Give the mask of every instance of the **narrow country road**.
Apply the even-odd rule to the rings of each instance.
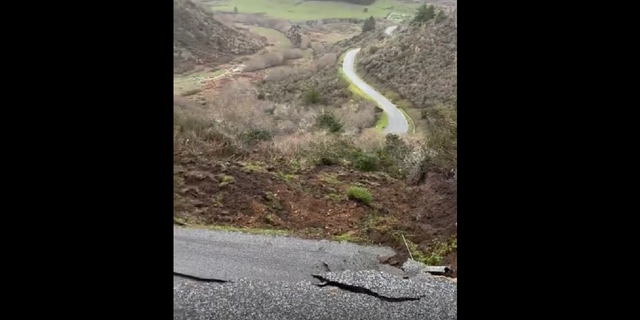
[[[346,53],[343,63],[343,70],[345,74],[353,84],[376,101],[388,116],[388,124],[383,133],[405,134],[408,132],[409,128],[407,120],[402,112],[386,98],[361,79],[358,76],[355,71],[355,58],[357,54],[361,49],[357,48],[351,50]],[[385,33],[389,35],[394,31],[397,26],[392,26],[385,29]]]
[[[363,270],[372,269],[395,273],[401,270],[385,265],[381,265],[378,260],[379,256],[392,256],[396,253],[389,247],[361,246],[350,243],[308,240],[286,237],[280,237],[230,232],[174,227],[174,273],[182,274],[200,278],[228,281],[245,278],[273,281],[295,282],[303,280],[313,280],[312,274],[326,272],[330,269],[335,271],[347,268],[351,270]]]

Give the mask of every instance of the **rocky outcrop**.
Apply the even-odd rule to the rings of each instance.
[[[237,55],[252,54],[263,48],[266,44],[263,40],[250,37],[221,23],[213,18],[213,16],[191,0],[174,0],[174,73],[180,73],[188,71],[198,64],[204,64],[215,65],[227,62]]]
[[[454,19],[449,15],[438,21],[433,20],[422,26],[409,27],[395,33],[393,37],[381,43],[376,50],[362,50],[358,58],[358,70],[366,75],[391,88],[413,103],[415,107],[424,108],[435,103],[448,103],[454,101],[457,88],[457,30]]]
[[[291,28],[286,32],[285,36],[290,40],[293,47],[298,48],[301,46],[302,40],[301,30],[301,26],[297,24],[295,24],[291,26]]]

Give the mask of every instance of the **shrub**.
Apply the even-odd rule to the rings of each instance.
[[[376,171],[378,167],[378,160],[377,156],[359,151],[353,155],[352,165],[357,169],[361,171],[369,172]]]
[[[372,15],[370,18],[366,19],[364,23],[362,28],[362,32],[366,32],[375,30],[376,26],[375,25],[375,20]]]
[[[372,201],[372,196],[370,192],[365,188],[356,186],[350,186],[347,191],[347,196],[351,199],[359,200],[360,201],[366,204],[370,204]]]
[[[367,13],[368,12],[368,8],[365,7],[363,10],[364,13]]]
[[[316,117],[316,126],[320,128],[326,129],[332,133],[337,133],[343,130],[343,124],[339,120],[335,114],[331,112],[325,112]]]
[[[369,52],[370,54],[374,54],[378,51],[378,47],[376,46],[370,46],[369,48]]]
[[[418,9],[416,14],[412,22],[413,23],[417,24],[421,24],[427,22],[435,17],[435,9],[433,5],[431,5],[427,7],[426,4],[422,4]]]

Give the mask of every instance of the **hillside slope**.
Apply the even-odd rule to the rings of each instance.
[[[188,71],[198,64],[208,64],[215,65],[227,62],[235,55],[242,55],[255,53],[267,44],[263,41],[250,37],[224,25],[213,18],[213,16],[191,0],[174,0],[174,74]]]
[[[375,50],[363,50],[358,62],[360,72],[367,76],[387,85],[413,103],[415,107],[422,108],[439,103],[449,104],[455,100],[457,84],[457,29],[454,17],[446,17],[438,22],[432,21],[422,26],[414,26],[404,27],[396,31],[396,36],[386,41]]]

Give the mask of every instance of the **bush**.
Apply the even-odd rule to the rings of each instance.
[[[378,47],[376,46],[370,46],[369,48],[369,52],[370,54],[374,54],[378,51]]]
[[[272,139],[272,136],[270,132],[262,129],[252,129],[250,130],[244,134],[244,138],[245,142],[249,144],[253,144],[262,141],[268,141]]]
[[[365,7],[363,10],[364,13],[367,13],[368,12],[368,8]]]
[[[427,22],[435,17],[435,9],[433,5],[431,5],[427,7],[426,4],[422,4],[418,9],[416,14],[412,22],[413,23],[417,24],[421,24]]]
[[[375,25],[375,20],[372,15],[370,18],[366,19],[364,23],[362,28],[362,32],[366,32],[375,30],[376,26]]]
[[[356,186],[350,186],[347,191],[347,196],[351,199],[359,200],[360,201],[366,204],[370,204],[372,201],[372,196],[370,192],[365,188]]]
[[[320,128],[326,129],[332,133],[336,133],[341,132],[343,128],[343,124],[339,120],[334,113],[330,112],[326,112],[316,117],[316,126]]]
[[[356,152],[353,157],[352,165],[357,169],[361,171],[368,172],[376,171],[378,168],[378,160],[377,156],[370,154],[362,152]]]

